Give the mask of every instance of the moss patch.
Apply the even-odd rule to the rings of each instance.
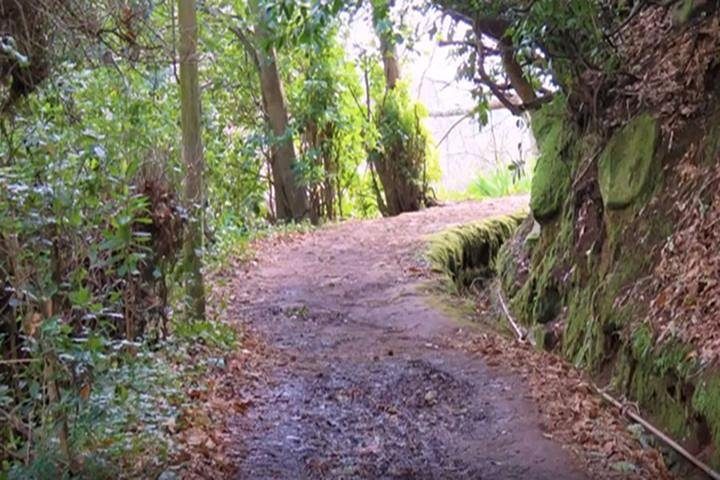
[[[569,168],[564,162],[558,152],[543,152],[538,159],[533,176],[531,187],[530,207],[535,218],[541,223],[550,220],[557,214],[568,191],[570,177]]]
[[[572,138],[571,131],[564,117],[548,114],[533,118],[533,122],[539,122],[540,126],[534,125],[534,130],[541,153],[537,160],[531,185],[530,207],[536,220],[542,223],[552,219],[559,211],[570,187],[570,167],[563,154]]]
[[[433,270],[446,274],[457,290],[462,290],[468,287],[477,279],[485,279],[495,274],[495,262],[498,252],[505,241],[511,237],[525,217],[525,213],[497,217],[452,228],[435,235],[431,238],[427,255]]]
[[[558,125],[565,125],[567,117],[567,103],[566,99],[563,95],[559,94],[554,99],[532,115],[531,124],[532,131],[538,145],[539,149],[543,149],[552,130]]]
[[[705,417],[715,445],[716,452],[720,452],[720,379],[717,376],[701,381],[695,391],[692,401],[693,407]],[[720,465],[720,459],[718,459],[716,453],[715,466]]]
[[[691,387],[688,379],[697,366],[689,355],[689,348],[677,342],[671,342],[656,346],[652,332],[647,324],[641,324],[634,329],[630,336],[627,348],[618,365],[618,375],[617,382],[626,386],[627,393],[640,404],[643,410],[648,412],[671,434],[681,440],[685,440],[696,434],[688,420],[693,416],[686,393]]]
[[[658,137],[658,129],[657,122],[648,114],[644,114],[637,117],[619,131],[611,138],[599,159],[598,166],[598,180],[605,207],[611,209],[622,209],[631,204],[643,190],[650,175]]]
[[[533,115],[531,125],[539,149],[541,153],[537,160],[532,180],[530,205],[534,218],[541,222],[545,222],[553,218],[561,208],[563,200],[569,191],[570,181],[570,166],[563,159],[563,152],[568,144],[572,137],[572,129],[568,122],[566,100],[563,96],[559,96]]]

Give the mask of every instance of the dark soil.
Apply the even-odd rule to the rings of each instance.
[[[468,326],[432,307],[426,286],[430,275],[422,258],[425,236],[454,224],[521,210],[528,201],[522,197],[480,203],[461,203],[392,218],[335,225],[286,243],[276,243],[260,250],[256,265],[248,266],[246,275],[237,279],[234,314],[269,346],[264,375],[268,378],[255,386],[254,404],[235,426],[240,444],[238,479],[358,478],[455,479],[586,479],[573,455],[542,433],[538,413],[521,378],[489,368],[483,359],[454,346],[467,335]]]

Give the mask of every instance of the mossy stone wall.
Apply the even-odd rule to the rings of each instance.
[[[495,265],[496,257],[503,243],[512,236],[526,215],[524,212],[519,214],[500,216],[448,229],[433,236],[430,241],[427,257],[433,269],[446,275],[456,290],[461,290],[468,288],[473,282],[485,279],[495,274]]]

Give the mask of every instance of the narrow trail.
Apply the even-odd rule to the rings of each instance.
[[[521,209],[528,202],[524,196],[493,201],[461,203],[392,218],[342,224],[326,228],[285,245],[280,251],[265,252],[257,265],[238,279],[235,313],[262,337],[274,354],[268,360],[268,380],[258,385],[257,400],[237,426],[242,460],[236,479],[364,478],[421,479],[580,479],[585,477],[569,453],[541,433],[536,407],[527,398],[526,388],[519,379],[490,370],[481,358],[452,348],[449,339],[465,334],[457,321],[433,307],[423,287],[429,279],[422,257],[425,236],[448,226]]]

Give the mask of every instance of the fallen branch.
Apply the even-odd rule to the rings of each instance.
[[[507,319],[515,333],[519,342],[524,344],[529,341],[529,342],[534,348],[535,343],[527,334],[527,332],[524,332],[519,325],[513,318],[502,294],[501,287],[498,287],[497,292],[498,298],[502,309]]]
[[[627,417],[640,424],[667,445],[673,449],[714,480],[720,480],[720,474],[691,454],[674,440],[646,420],[641,417],[626,406],[593,383],[592,386],[595,390],[603,399],[617,408]]]
[[[690,453],[670,437],[652,424],[630,409],[627,406],[610,395],[604,390],[599,388],[596,384],[591,383],[592,388],[607,402],[619,409],[622,414],[631,420],[641,425],[666,444],[707,475],[714,480],[720,480],[720,473],[719,473]],[[498,287],[497,293],[499,301],[506,318],[511,325],[517,337],[519,343],[525,344],[527,337],[513,319],[502,294],[501,287]]]

